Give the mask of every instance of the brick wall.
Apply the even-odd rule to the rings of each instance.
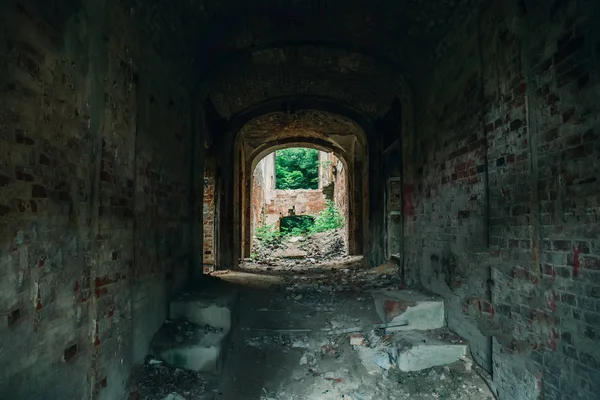
[[[121,1],[89,1],[80,9],[73,1],[55,8],[46,1],[6,1],[1,6],[2,31],[0,35],[0,104],[0,275],[0,364],[0,397],[24,399],[87,399],[120,399],[126,391],[133,362],[141,362],[151,336],[165,318],[168,292],[176,289],[186,277],[189,261],[189,151],[191,139],[189,82],[184,79],[190,64],[176,57],[180,52],[163,36],[165,18],[154,22],[155,15]]]
[[[333,179],[334,187],[333,200],[340,212],[345,218],[344,231],[344,239],[346,243],[346,249],[348,249],[349,232],[348,231],[349,222],[348,201],[347,175],[347,171],[342,162],[335,157],[333,159],[335,168],[334,181]]]
[[[213,266],[215,261],[214,246],[215,220],[215,181],[214,177],[210,177],[205,175],[204,184],[203,218],[203,264],[206,266]]]
[[[600,355],[597,344],[600,322],[599,227],[600,159],[598,92],[600,88],[598,30],[592,21],[599,16],[598,6],[590,2],[558,1],[544,2],[495,2],[486,9],[463,15],[437,51],[431,89],[420,99],[417,135],[404,139],[404,219],[405,263],[408,281],[419,283],[448,299],[448,325],[469,339],[476,360],[493,373],[494,383],[502,399],[594,399],[599,391]]]
[[[267,225],[278,221],[281,215],[285,216],[289,215],[288,211],[294,207],[296,215],[316,215],[325,208],[325,197],[322,190],[316,189],[298,189],[294,190],[275,190],[273,194],[275,196],[265,204]]]

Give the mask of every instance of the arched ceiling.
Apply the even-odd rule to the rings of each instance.
[[[265,143],[274,143],[278,141],[295,140],[301,139],[307,141],[314,139],[322,140],[330,143],[333,148],[350,149],[355,141],[365,144],[365,134],[360,126],[350,119],[340,115],[318,110],[299,110],[293,113],[281,112],[268,113],[253,119],[243,126],[238,135],[238,139],[243,141],[247,145],[255,149],[260,147]]]
[[[365,134],[360,125],[350,119],[340,115],[320,110],[299,110],[292,113],[284,112],[277,112],[269,113],[253,119],[244,125],[238,134],[237,141],[245,150],[250,159],[254,159],[258,153],[265,155],[265,151],[275,146],[296,143],[310,143],[354,156],[353,152],[357,145],[362,149],[366,142]]]
[[[248,107],[271,98],[297,96],[308,96],[327,97],[352,106],[372,116],[383,115],[399,91],[398,76],[391,68],[364,54],[320,46],[287,46],[236,54],[235,62],[230,63],[231,69],[221,69],[213,75],[210,87],[210,98],[218,113],[224,117],[231,117]]]
[[[200,94],[208,97],[221,117],[229,119],[257,103],[279,96],[321,96],[347,103],[374,117],[381,117],[402,88],[399,77],[403,75],[409,78],[426,68],[437,45],[452,25],[467,9],[484,0],[182,0],[191,11],[185,24],[196,27],[194,45],[197,53],[195,65],[198,71]]]

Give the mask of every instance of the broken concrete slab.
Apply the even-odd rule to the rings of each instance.
[[[175,320],[179,319],[186,320],[198,325],[206,325],[223,330],[224,333],[228,333],[232,327],[233,307],[236,293],[229,291],[221,293],[185,293],[177,295],[170,303],[170,318]]]
[[[390,332],[397,331],[440,329],[445,326],[445,317],[444,304],[443,300],[417,292],[409,290],[393,290],[381,289],[372,292],[375,302],[375,308],[382,322],[394,325],[405,322],[409,325],[403,326],[395,326],[385,329]]]
[[[271,255],[276,258],[293,259],[303,259],[307,257],[307,252],[298,248],[288,248],[286,249],[278,250]]]
[[[408,372],[413,371],[418,371],[432,367],[452,364],[458,361],[467,354],[467,346],[460,337],[446,329],[423,332],[417,331],[403,332],[399,332],[394,335],[394,339],[395,345],[398,350],[397,361],[398,368],[402,371]]]
[[[187,370],[207,372],[219,372],[222,366],[223,350],[226,335],[223,331],[208,327],[204,327],[184,321],[167,321],[156,335],[152,343],[152,348],[155,354],[170,365]]]

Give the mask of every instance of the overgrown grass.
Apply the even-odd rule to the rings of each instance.
[[[325,231],[338,229],[344,226],[345,219],[333,201],[329,200],[326,200],[326,208],[322,211],[316,216],[314,225],[310,228],[309,232],[314,233],[325,232]]]

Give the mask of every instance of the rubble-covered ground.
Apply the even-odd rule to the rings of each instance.
[[[345,233],[343,229],[337,229],[308,235],[294,236],[283,236],[273,239],[266,243],[256,240],[254,241],[253,250],[253,256],[249,259],[244,260],[243,264],[272,266],[281,267],[289,265],[310,267],[322,262],[326,261],[339,259],[347,255],[346,242],[344,236]]]
[[[149,356],[145,359],[145,363],[134,371],[134,383],[131,389],[129,400],[162,400],[172,393],[176,393],[187,400],[195,400],[204,399],[203,395],[206,393],[208,377],[200,373],[173,367],[155,357]]]
[[[282,245],[272,251],[306,252],[301,257],[263,256],[242,262],[239,270],[212,273],[221,281],[236,287],[240,293],[236,310],[237,320],[228,342],[225,366],[211,398],[221,400],[395,400],[401,399],[486,400],[495,398],[475,367],[467,357],[449,366],[432,368],[417,372],[401,372],[395,363],[396,343],[401,342],[402,332],[386,333],[376,312],[371,290],[379,288],[404,289],[396,264],[386,264],[374,269],[364,269],[361,257],[353,257],[324,250],[323,244],[338,243],[334,235],[324,239],[297,239]],[[135,400],[161,400],[170,392],[188,400],[202,400],[213,384],[206,384],[210,377],[171,368],[151,358],[139,373]],[[437,338],[454,343],[461,340],[448,331]]]
[[[232,345],[221,382],[219,400],[317,400],[342,399],[346,400],[449,399],[480,400],[493,399],[491,392],[468,362],[458,361],[450,366],[433,368],[418,372],[399,372],[392,360],[394,335],[403,335],[399,332],[386,335],[384,330],[372,328],[380,323],[375,312],[373,298],[367,294],[357,296],[347,293],[312,293],[252,291],[242,294],[239,327],[233,332]],[[352,346],[349,341],[354,337],[360,345]],[[362,333],[348,333],[355,330]]]

